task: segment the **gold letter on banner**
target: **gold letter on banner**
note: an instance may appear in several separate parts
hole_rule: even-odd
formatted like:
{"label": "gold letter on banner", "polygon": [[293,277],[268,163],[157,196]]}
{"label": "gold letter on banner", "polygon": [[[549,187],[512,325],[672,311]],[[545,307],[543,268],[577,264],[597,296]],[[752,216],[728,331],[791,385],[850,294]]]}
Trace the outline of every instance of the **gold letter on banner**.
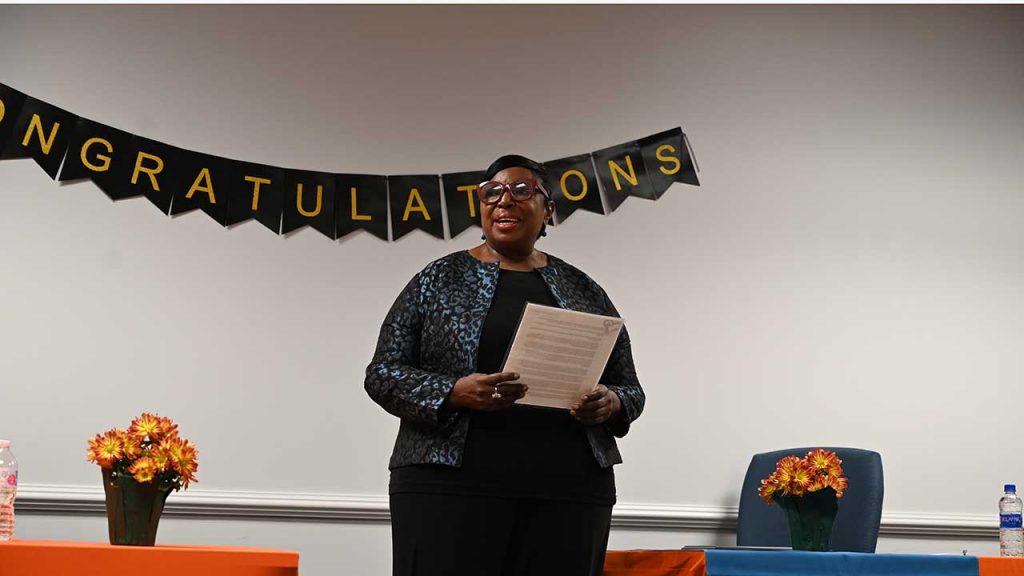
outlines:
{"label": "gold letter on banner", "polygon": [[620,174],[634,187],[638,186],[638,181],[633,168],[630,156],[625,157],[628,169],[628,173],[621,168],[614,160],[607,160],[616,190],[621,191],[622,187],[617,176]]}
{"label": "gold letter on banner", "polygon": [[314,211],[306,211],[303,206],[302,198],[303,194],[303,183],[297,183],[297,192],[296,203],[298,211],[302,216],[309,217],[314,217],[320,213],[322,204],[322,199],[323,185],[317,185],[317,190],[316,207]]}
{"label": "gold letter on banner", "polygon": [[671,156],[662,156],[663,151],[675,152],[675,148],[669,144],[665,144],[656,148],[656,158],[663,162],[670,162],[674,163],[675,167],[671,169],[667,169],[663,166],[659,166],[659,170],[666,175],[674,175],[681,169],[681,162],[677,157]]}
{"label": "gold letter on banner", "polygon": [[209,198],[210,204],[216,204],[216,201],[210,175],[209,169],[204,167],[199,174],[190,189],[186,194],[186,198],[191,199],[194,193],[198,191],[207,193]]}
{"label": "gold letter on banner", "polygon": [[[155,176],[163,170],[164,164],[162,159],[154,155],[152,155],[139,151],[131,180],[132,185],[137,184],[138,176],[140,172],[146,173],[149,177],[154,191],[160,191],[157,181]],[[156,168],[148,168],[141,166],[144,159],[154,160],[156,163]]]}
{"label": "gold letter on banner", "polygon": [[37,132],[42,150],[45,155],[49,154],[51,148],[60,125],[60,122],[55,122],[48,138],[44,137],[41,119],[38,114],[34,114],[31,120],[22,143],[23,146],[28,147],[33,129]]}
{"label": "gold letter on banner", "polygon": [[357,187],[351,187],[351,219],[354,221],[369,221],[373,218],[369,215],[362,215],[358,214],[357,205]]}
{"label": "gold letter on banner", "polygon": [[475,192],[479,185],[466,185],[457,187],[457,191],[465,191],[467,194],[467,198],[469,210],[469,214],[471,218],[476,218],[476,196]]}
{"label": "gold letter on banner", "polygon": [[0,100],[0,121],[2,121],[5,115],[5,105],[3,101],[4,100]]}
{"label": "gold letter on banner", "polygon": [[[424,204],[417,188],[412,188],[407,203],[402,220],[403,222],[407,221],[411,212],[415,211],[422,212],[426,221],[430,221],[431,218]],[[418,207],[414,208],[413,205],[414,199]]]}
{"label": "gold letter on banner", "polygon": [[[585,175],[578,170],[572,169],[563,173],[560,180],[560,184],[563,195],[569,200],[574,201],[582,200],[586,196],[588,189],[588,184]],[[566,187],[566,182],[569,176],[574,176],[578,177],[582,185],[582,189],[580,193],[576,195],[573,195],[569,193]]]}
{"label": "gold letter on banner", "polygon": [[103,162],[100,164],[93,164],[87,157],[89,147],[95,144],[102,144],[106,149],[108,153],[112,153],[113,149],[112,144],[106,140],[98,137],[94,137],[87,140],[83,145],[81,151],[81,160],[84,166],[95,172],[105,172],[110,168],[111,162],[111,157],[101,154],[95,156]]}
{"label": "gold letter on banner", "polygon": [[253,183],[253,198],[251,208],[252,212],[258,210],[259,196],[260,188],[261,184],[270,184],[272,180],[251,176],[245,176],[243,180]]}

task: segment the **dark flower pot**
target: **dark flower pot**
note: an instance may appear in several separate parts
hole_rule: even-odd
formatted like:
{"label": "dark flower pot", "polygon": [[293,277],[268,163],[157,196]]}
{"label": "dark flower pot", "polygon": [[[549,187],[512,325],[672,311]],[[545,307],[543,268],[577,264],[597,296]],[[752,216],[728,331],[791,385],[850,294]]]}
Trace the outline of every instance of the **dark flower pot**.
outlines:
{"label": "dark flower pot", "polygon": [[790,531],[791,543],[793,550],[820,551],[829,551],[831,535],[838,506],[838,500],[835,492],[831,487],[808,493],[803,496],[781,496],[776,499],[780,506],[786,513]]}
{"label": "dark flower pot", "polygon": [[115,545],[154,546],[159,520],[171,488],[160,488],[154,483],[141,483],[129,476],[120,475],[115,478],[109,469],[102,469],[103,481],[110,543]]}

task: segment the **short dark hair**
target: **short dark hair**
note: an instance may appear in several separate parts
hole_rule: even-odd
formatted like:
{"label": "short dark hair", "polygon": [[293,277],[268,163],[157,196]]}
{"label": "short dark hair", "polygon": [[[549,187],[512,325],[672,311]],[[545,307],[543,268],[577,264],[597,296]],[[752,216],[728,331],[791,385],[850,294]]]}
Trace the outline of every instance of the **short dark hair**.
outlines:
{"label": "short dark hair", "polygon": [[548,174],[546,168],[540,163],[521,155],[510,154],[502,156],[495,160],[488,168],[485,173],[485,180],[491,180],[499,172],[505,169],[513,167],[522,167],[534,172],[541,181],[546,187],[548,179]]}

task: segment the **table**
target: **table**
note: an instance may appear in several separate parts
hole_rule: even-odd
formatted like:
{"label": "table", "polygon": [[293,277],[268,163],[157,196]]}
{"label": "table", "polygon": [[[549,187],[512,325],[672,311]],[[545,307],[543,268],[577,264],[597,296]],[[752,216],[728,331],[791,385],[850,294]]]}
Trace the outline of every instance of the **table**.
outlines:
{"label": "table", "polygon": [[615,551],[609,550],[606,554],[603,576],[705,576],[706,572],[705,561],[704,551],[677,550],[647,550]]}
{"label": "table", "polygon": [[982,576],[1024,576],[1024,558],[979,557],[979,571]]}
{"label": "table", "polygon": [[15,540],[8,542],[0,542],[0,564],[3,568],[3,576],[94,576],[99,573],[122,574],[143,574],[153,576],[298,576],[298,552],[242,547],[187,546],[158,545],[152,547],[114,546],[106,543]]}
{"label": "table", "polygon": [[937,576],[1024,576],[1024,558],[999,558],[949,555],[871,554],[838,552],[828,553],[789,551],[685,550],[641,550],[637,551],[608,551],[606,558],[604,576],[884,576],[920,575]]}

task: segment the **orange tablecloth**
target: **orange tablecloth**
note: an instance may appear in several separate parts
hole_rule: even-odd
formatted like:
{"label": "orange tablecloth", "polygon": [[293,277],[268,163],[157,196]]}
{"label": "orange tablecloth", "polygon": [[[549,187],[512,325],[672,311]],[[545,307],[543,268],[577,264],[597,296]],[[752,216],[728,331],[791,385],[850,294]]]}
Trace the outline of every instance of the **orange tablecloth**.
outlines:
{"label": "orange tablecloth", "polygon": [[1024,576],[1024,558],[979,557],[979,570],[980,576]]}
{"label": "orange tablecloth", "polygon": [[298,576],[299,555],[295,552],[268,549],[232,547],[158,545],[153,547],[115,546],[105,543],[35,541],[15,540],[10,542],[0,542],[0,564],[3,576],[94,576],[99,573],[123,574],[138,573],[150,576]]}
{"label": "orange tablecloth", "polygon": [[682,550],[632,551],[613,551],[609,550],[606,555],[604,570],[604,576],[706,576],[704,551]]}

